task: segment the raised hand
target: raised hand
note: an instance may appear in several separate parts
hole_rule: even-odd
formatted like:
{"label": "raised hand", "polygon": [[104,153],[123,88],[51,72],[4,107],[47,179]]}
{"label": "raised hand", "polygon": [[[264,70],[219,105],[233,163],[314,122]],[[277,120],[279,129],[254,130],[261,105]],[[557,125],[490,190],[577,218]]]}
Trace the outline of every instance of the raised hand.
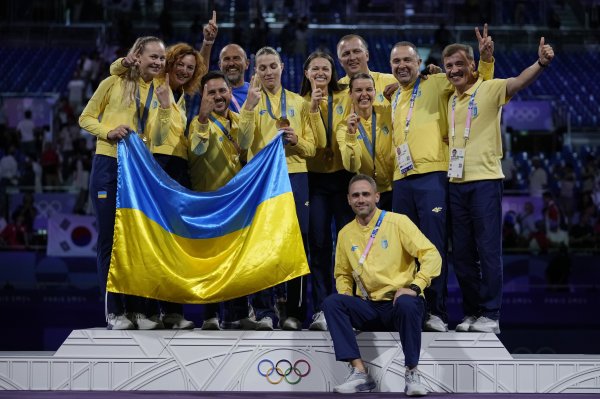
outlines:
{"label": "raised hand", "polygon": [[131,130],[129,126],[127,125],[120,125],[108,132],[107,138],[110,140],[119,140],[127,136]]}
{"label": "raised hand", "polygon": [[483,29],[483,35],[480,34],[478,27],[475,28],[475,32],[479,45],[480,59],[486,62],[492,62],[493,60],[494,43],[491,36],[488,36],[488,25],[486,22]]}
{"label": "raised hand", "polygon": [[320,105],[321,101],[325,100],[324,99],[323,91],[319,88],[316,85],[315,79],[312,75],[309,79],[311,84],[311,107],[310,111],[313,112],[318,112]]}
{"label": "raised hand", "polygon": [[140,62],[138,56],[133,53],[128,53],[127,56],[122,59],[121,64],[126,68],[130,68],[139,65]]}
{"label": "raised hand", "polygon": [[358,123],[358,116],[355,112],[354,104],[352,104],[350,113],[347,118],[348,132],[350,134],[356,134]]}
{"label": "raised hand", "polygon": [[391,98],[394,92],[398,89],[399,85],[398,81],[394,83],[388,84],[384,89],[383,94],[385,98],[389,101],[391,101]]}
{"label": "raised hand", "polygon": [[204,40],[211,43],[215,41],[216,37],[217,37],[218,29],[216,18],[216,11],[213,10],[212,16],[211,20],[209,20],[208,24],[203,27],[203,30]]}
{"label": "raised hand", "polygon": [[170,107],[170,93],[169,78],[169,74],[165,72],[165,77],[164,81],[156,90],[156,95],[162,109],[167,109]]}
{"label": "raised hand", "polygon": [[203,89],[202,99],[199,110],[198,117],[200,123],[204,124],[208,122],[208,118],[212,111],[214,110],[215,106],[214,98],[208,95],[207,88],[206,84]]}
{"label": "raised hand", "polygon": [[246,100],[244,104],[244,109],[249,110],[247,111],[252,111],[260,101],[261,97],[261,88],[260,79],[254,74],[251,79]]}
{"label": "raised hand", "polygon": [[542,65],[546,66],[552,61],[554,57],[554,53],[553,49],[550,45],[546,44],[545,43],[545,38],[541,36],[540,43],[538,49],[538,53],[539,61]]}

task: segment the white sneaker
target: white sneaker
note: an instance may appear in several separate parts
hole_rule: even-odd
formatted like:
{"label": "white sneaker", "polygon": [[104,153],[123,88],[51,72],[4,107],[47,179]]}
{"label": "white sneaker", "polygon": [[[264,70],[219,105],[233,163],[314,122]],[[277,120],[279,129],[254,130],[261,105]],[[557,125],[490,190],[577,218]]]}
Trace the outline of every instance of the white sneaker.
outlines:
{"label": "white sneaker", "polygon": [[269,317],[265,317],[263,318],[257,322],[256,326],[256,330],[261,331],[272,331],[274,330],[273,326],[273,322],[271,318]]}
{"label": "white sneaker", "polygon": [[141,313],[130,313],[128,316],[138,330],[153,330],[158,327],[158,323],[147,318],[145,314]]}
{"label": "white sneaker", "polygon": [[283,323],[281,327],[283,329],[281,330],[294,331],[298,331],[302,329],[302,324],[297,318],[293,317],[288,317]]}
{"label": "white sneaker", "polygon": [[124,315],[117,315],[110,313],[107,318],[107,330],[128,330],[135,329],[134,324]]}
{"label": "white sneaker", "polygon": [[408,368],[405,373],[405,389],[404,391],[407,396],[427,396],[428,392],[425,386],[421,382],[421,377],[420,373],[416,367],[410,370]]}
{"label": "white sneaker", "polygon": [[217,317],[213,317],[208,319],[204,321],[201,327],[202,330],[221,330],[219,322],[219,320]]}
{"label": "white sneaker", "polygon": [[465,316],[462,321],[462,322],[457,325],[455,329],[456,332],[468,332],[470,328],[470,326],[478,319],[474,316]]}
{"label": "white sneaker", "polygon": [[327,331],[328,329],[326,319],[323,311],[319,311],[313,315],[313,320],[309,326],[309,330],[318,331]]}
{"label": "white sneaker", "polygon": [[372,377],[368,373],[367,368],[364,372],[360,371],[353,367],[350,367],[350,373],[342,384],[338,385],[333,388],[333,391],[339,393],[348,393],[371,392],[376,386],[376,384]]}
{"label": "white sneaker", "polygon": [[182,314],[176,313],[169,313],[162,316],[162,321],[164,324],[165,328],[170,329],[192,329],[196,326],[194,322],[186,319]]}
{"label": "white sneaker", "polygon": [[448,330],[448,324],[443,322],[443,320],[439,317],[435,315],[429,313],[429,317],[425,323],[424,327],[424,331],[433,332],[447,332]]}
{"label": "white sneaker", "polygon": [[498,320],[494,320],[483,316],[481,316],[470,326],[469,331],[472,332],[482,332],[498,334],[500,333],[499,322]]}

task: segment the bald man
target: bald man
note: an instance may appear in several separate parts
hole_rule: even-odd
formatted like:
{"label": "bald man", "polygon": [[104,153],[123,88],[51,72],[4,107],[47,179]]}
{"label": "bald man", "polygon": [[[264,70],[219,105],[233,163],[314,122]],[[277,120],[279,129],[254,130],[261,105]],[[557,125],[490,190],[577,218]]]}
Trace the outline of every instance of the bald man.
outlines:
{"label": "bald man", "polygon": [[231,85],[233,95],[231,101],[229,108],[233,111],[239,113],[242,105],[245,101],[248,93],[249,83],[244,81],[245,72],[249,66],[249,62],[245,50],[237,44],[232,43],[225,46],[220,52],[218,65],[220,70],[225,74]]}

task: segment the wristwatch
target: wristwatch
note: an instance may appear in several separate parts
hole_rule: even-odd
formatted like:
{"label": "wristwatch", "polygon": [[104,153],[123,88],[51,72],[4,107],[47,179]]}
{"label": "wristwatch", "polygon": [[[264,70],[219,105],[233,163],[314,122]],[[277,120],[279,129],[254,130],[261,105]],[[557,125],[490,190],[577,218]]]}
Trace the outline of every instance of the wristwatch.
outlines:
{"label": "wristwatch", "polygon": [[418,296],[420,295],[422,291],[420,287],[419,286],[415,284],[411,284],[408,288],[414,291],[417,295]]}

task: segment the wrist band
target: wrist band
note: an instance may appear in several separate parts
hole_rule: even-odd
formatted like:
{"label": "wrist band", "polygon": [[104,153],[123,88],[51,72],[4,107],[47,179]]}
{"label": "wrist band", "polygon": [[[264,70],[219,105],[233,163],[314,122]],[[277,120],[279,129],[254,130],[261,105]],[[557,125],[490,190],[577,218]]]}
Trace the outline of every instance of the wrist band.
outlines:
{"label": "wrist band", "polygon": [[545,68],[549,65],[545,64],[547,65],[542,64],[542,61],[541,63],[540,59],[537,60],[538,65],[542,68]]}
{"label": "wrist band", "polygon": [[213,45],[215,41],[213,39],[212,41],[204,39],[203,42],[203,43],[212,45],[212,43]]}

